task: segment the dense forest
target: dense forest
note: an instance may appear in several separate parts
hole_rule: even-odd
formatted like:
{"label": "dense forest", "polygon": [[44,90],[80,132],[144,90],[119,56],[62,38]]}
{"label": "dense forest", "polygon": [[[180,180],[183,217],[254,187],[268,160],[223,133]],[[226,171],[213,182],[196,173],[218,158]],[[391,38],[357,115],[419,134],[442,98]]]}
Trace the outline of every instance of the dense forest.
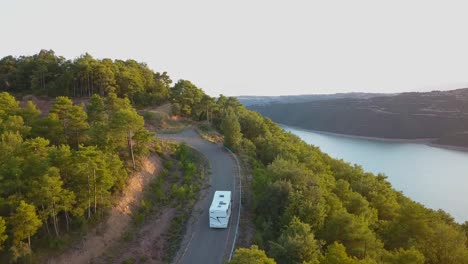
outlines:
{"label": "dense forest", "polygon": [[153,134],[143,128],[144,122],[127,99],[122,99],[111,93],[105,99],[96,94],[91,97],[88,107],[84,110],[84,105],[75,105],[69,98],[60,96],[55,99],[51,111],[47,114],[42,113],[30,102],[21,107],[16,99],[6,92],[1,92],[0,100],[0,244],[3,249],[8,249],[4,254],[2,263],[8,259],[14,260],[30,253],[32,241],[37,234],[42,241],[59,242],[63,233],[67,233],[70,229],[83,228],[91,221],[99,220],[110,205],[112,194],[121,190],[124,186],[128,170],[135,167],[139,157],[149,154],[148,143],[152,140]]}
{"label": "dense forest", "polygon": [[368,137],[407,139],[434,139],[432,143],[468,147],[468,88],[449,91],[437,91],[422,93],[402,93],[397,95],[375,96],[368,98],[344,98],[290,103],[284,100],[267,104],[247,106],[251,109],[257,111],[263,115],[271,118],[276,122],[301,128]]}
{"label": "dense forest", "polygon": [[128,97],[132,103],[142,105],[157,104],[167,100],[169,93],[169,87],[172,81],[166,73],[156,73],[149,69],[146,64],[130,60],[125,61],[106,59],[99,60],[94,58],[89,54],[85,54],[73,60],[67,60],[61,56],[56,56],[53,50],[41,50],[38,54],[30,56],[23,56],[19,57],[7,56],[0,60],[0,91],[5,91],[16,95],[29,94],[51,96],[88,97],[94,94],[105,96],[111,92],[115,93],[120,97]]}
{"label": "dense forest", "polygon": [[[132,61],[95,60],[88,54],[71,61],[58,57],[51,51],[42,51],[37,55],[26,57],[4,57],[0,64],[0,88],[19,96],[31,93],[38,95],[57,96],[50,112],[41,114],[31,102],[22,106],[8,93],[0,93],[1,138],[0,145],[1,206],[0,211],[0,245],[13,258],[27,253],[36,239],[48,236],[59,236],[73,225],[81,225],[100,215],[109,202],[110,195],[122,189],[128,169],[134,166],[135,157],[147,154],[151,134],[143,128],[143,121],[131,105],[149,105],[171,101],[173,113],[195,120],[206,120],[224,134],[225,145],[237,152],[250,172],[254,206],[252,210],[256,229],[255,246],[237,251],[232,263],[445,263],[468,263],[468,225],[459,225],[446,212],[428,209],[394,190],[384,175],[375,175],[342,161],[333,159],[315,147],[284,131],[273,121],[247,109],[236,98],[221,96],[213,99],[188,80],[181,80],[172,85],[167,74],[154,73],[143,64]],[[73,104],[71,100],[63,96],[91,97],[87,106]],[[98,77],[101,66],[107,69],[107,79]]]}

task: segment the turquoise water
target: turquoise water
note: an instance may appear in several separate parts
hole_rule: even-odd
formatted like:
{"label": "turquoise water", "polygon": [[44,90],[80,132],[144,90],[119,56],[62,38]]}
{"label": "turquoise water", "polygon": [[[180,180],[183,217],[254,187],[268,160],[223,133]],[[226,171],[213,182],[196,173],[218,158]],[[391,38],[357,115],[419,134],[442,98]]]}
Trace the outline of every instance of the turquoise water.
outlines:
{"label": "turquoise water", "polygon": [[459,222],[468,221],[468,152],[438,148],[418,143],[385,142],[383,141],[362,139],[303,130],[282,125],[284,129],[298,136],[306,142],[318,146],[323,151],[335,158],[342,159],[353,164],[359,164],[367,171],[378,173],[384,173],[395,189],[401,191],[410,198],[423,204],[427,207],[435,209],[442,209],[450,214]]}

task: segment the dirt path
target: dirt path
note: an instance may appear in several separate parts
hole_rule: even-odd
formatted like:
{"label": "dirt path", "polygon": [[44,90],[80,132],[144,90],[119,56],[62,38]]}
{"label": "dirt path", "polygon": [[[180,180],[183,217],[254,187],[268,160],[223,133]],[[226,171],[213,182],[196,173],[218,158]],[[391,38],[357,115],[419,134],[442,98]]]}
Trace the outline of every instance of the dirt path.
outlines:
{"label": "dirt path", "polygon": [[106,229],[103,234],[97,235],[95,231],[88,234],[78,248],[74,248],[57,257],[50,260],[46,263],[55,264],[63,263],[72,264],[90,263],[95,258],[100,256],[110,246],[120,238],[127,228],[130,223],[132,210],[134,206],[139,205],[142,198],[142,189],[156,176],[156,172],[161,168],[159,159],[155,156],[151,156],[143,161],[143,167],[142,171],[133,174],[129,180],[127,187],[124,192],[122,197],[117,205],[111,209],[110,215],[105,223]]}

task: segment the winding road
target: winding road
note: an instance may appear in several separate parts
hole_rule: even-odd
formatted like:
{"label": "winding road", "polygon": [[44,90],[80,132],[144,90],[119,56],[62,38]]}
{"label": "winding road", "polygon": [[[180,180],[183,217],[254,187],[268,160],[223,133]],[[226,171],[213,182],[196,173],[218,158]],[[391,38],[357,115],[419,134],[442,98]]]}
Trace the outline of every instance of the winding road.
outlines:
{"label": "winding road", "polygon": [[[230,255],[235,242],[239,218],[239,200],[240,195],[239,168],[238,162],[235,157],[226,150],[222,145],[211,143],[203,139],[192,129],[187,129],[182,132],[177,134],[158,134],[159,138],[174,140],[178,142],[185,142],[203,154],[209,160],[211,168],[211,174],[209,180],[209,188],[202,191],[201,197],[195,206],[179,251],[174,259],[174,263],[179,264],[212,264],[223,263],[229,260]],[[232,212],[228,229],[213,229],[209,228],[209,219],[208,212],[215,190],[231,190],[233,197]]]}

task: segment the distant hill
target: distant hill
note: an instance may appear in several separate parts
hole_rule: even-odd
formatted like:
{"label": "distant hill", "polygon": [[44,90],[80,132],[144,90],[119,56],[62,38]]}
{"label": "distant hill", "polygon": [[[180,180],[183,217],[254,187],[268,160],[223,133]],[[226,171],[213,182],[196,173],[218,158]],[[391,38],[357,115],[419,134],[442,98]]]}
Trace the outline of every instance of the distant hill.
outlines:
{"label": "distant hill", "polygon": [[372,93],[368,93],[355,92],[351,93],[324,94],[297,95],[271,96],[238,96],[238,100],[246,106],[255,105],[260,105],[272,103],[291,103],[306,102],[322,100],[341,99],[345,98],[366,99],[379,96],[391,96],[397,94]]}
{"label": "distant hill", "polygon": [[337,98],[332,95],[326,100],[295,101],[281,100],[261,104],[247,105],[247,107],[260,113],[279,123],[308,129],[361,136],[398,139],[409,139],[434,138],[434,143],[448,145],[468,147],[468,88],[448,91],[436,91],[420,93],[414,92],[386,96],[359,94],[360,97],[351,97]]}

